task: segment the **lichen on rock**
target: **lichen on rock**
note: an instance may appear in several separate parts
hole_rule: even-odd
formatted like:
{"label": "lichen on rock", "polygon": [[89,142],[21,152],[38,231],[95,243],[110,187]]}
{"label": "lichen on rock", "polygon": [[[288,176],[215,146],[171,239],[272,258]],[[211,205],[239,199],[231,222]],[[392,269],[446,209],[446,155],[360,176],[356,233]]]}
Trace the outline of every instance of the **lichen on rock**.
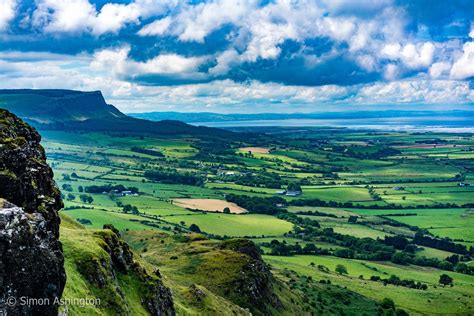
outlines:
{"label": "lichen on rock", "polygon": [[[51,168],[47,165],[44,151],[40,144],[41,138],[36,131],[14,115],[5,110],[0,110],[0,196],[2,200],[0,207],[0,314],[17,315],[57,315],[58,306],[54,305],[55,298],[60,298],[66,281],[62,248],[58,239],[60,219],[58,213],[63,206],[58,188],[54,182]],[[42,304],[21,304],[21,299],[27,299]],[[6,300],[11,297],[18,303],[8,305]]]}

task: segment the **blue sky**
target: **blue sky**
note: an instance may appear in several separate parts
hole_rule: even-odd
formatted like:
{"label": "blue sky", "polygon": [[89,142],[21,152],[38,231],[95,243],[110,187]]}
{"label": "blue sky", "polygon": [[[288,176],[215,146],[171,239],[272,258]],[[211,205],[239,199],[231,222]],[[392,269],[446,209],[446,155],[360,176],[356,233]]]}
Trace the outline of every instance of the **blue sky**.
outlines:
{"label": "blue sky", "polygon": [[348,110],[383,109],[423,110],[472,109],[474,104],[474,6],[470,0],[395,0],[245,1],[227,0],[217,1],[99,0],[0,0],[0,88],[59,88],[85,90],[102,90],[107,100],[126,112],[163,111],[207,111],[229,113],[344,111]]}

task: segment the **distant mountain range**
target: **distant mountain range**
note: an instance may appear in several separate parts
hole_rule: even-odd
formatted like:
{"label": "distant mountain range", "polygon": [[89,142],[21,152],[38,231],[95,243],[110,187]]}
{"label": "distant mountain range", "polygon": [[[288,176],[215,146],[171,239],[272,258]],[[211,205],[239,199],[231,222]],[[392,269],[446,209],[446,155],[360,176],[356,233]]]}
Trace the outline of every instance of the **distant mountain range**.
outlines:
{"label": "distant mountain range", "polygon": [[179,112],[158,112],[136,113],[129,113],[128,116],[156,121],[163,120],[177,120],[189,123],[210,122],[252,121],[303,119],[319,119],[323,120],[338,119],[356,119],[371,118],[369,119],[384,118],[411,117],[422,117],[426,116],[433,117],[453,117],[451,116],[470,118],[474,118],[474,111],[453,110],[451,111],[403,111],[387,110],[385,111],[356,111],[336,112],[314,113],[292,113],[288,114],[282,113],[241,114],[223,114],[208,112],[191,112],[187,113]]}
{"label": "distant mountain range", "polygon": [[113,105],[107,104],[100,91],[85,92],[66,90],[40,90],[23,89],[19,90],[0,90],[0,107],[12,112],[40,130],[95,131],[154,134],[165,135],[178,135],[228,137],[232,137],[236,134],[229,131],[214,128],[193,126],[179,121],[169,119],[154,121],[131,117],[121,112]]}

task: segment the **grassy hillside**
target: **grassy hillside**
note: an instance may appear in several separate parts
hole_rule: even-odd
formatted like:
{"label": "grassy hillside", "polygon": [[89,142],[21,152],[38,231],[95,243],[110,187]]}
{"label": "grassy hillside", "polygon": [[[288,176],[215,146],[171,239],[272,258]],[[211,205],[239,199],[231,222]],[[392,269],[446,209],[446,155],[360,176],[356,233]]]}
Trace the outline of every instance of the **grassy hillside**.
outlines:
{"label": "grassy hillside", "polygon": [[331,315],[345,314],[357,316],[362,309],[367,315],[390,314],[392,309],[383,309],[378,302],[340,287],[303,276],[289,270],[271,272],[261,258],[257,248],[250,241],[242,239],[233,239],[222,242],[211,241],[198,234],[182,235],[171,235],[149,231],[131,231],[126,233],[125,238],[133,248],[140,252],[143,259],[159,269],[167,280],[172,280],[171,288],[178,289],[173,291],[177,296],[177,300],[183,314],[193,309],[205,314],[231,314],[235,312],[231,309],[222,309],[217,313],[208,305],[207,300],[212,302],[207,293],[196,294],[197,289],[205,289],[242,308],[239,313],[249,311],[254,315],[268,314],[277,315],[287,315],[291,314],[304,315],[318,314]]}
{"label": "grassy hillside", "polygon": [[[171,314],[173,310],[171,294],[156,274],[148,273],[140,261],[135,259],[127,244],[120,240],[114,231],[108,229],[91,231],[87,230],[68,216],[62,214],[61,241],[63,245],[67,282],[63,295],[63,300],[72,302],[61,307],[73,315],[122,315],[126,314],[139,315],[148,315],[158,310],[164,310],[165,315]],[[91,303],[83,304],[73,302],[77,298],[90,299]]]}

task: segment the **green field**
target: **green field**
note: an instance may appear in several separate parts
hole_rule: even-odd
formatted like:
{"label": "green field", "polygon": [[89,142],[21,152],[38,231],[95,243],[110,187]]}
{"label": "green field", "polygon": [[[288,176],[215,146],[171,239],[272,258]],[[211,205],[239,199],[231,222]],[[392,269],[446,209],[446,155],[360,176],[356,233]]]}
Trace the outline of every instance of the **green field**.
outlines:
{"label": "green field", "polygon": [[172,216],[164,218],[165,221],[177,224],[184,222],[184,226],[195,224],[199,226],[201,230],[207,233],[223,236],[225,235],[234,237],[253,236],[280,236],[291,230],[293,226],[291,223],[277,219],[271,216],[256,214],[239,215],[223,214],[218,214],[206,213],[208,214],[203,214],[180,216]]}
{"label": "green field", "polygon": [[[424,268],[408,266],[400,266],[382,262],[378,263],[319,256],[301,256],[285,257],[265,256],[266,260],[277,269],[289,269],[294,270],[300,274],[311,276],[317,280],[324,279],[329,279],[333,284],[337,284],[380,301],[386,297],[391,297],[396,303],[414,314],[444,315],[453,313],[462,314],[469,314],[472,310],[472,301],[470,297],[474,294],[474,277],[455,273],[449,273],[455,281],[455,286],[451,288],[444,288],[436,285],[442,271],[430,268]],[[381,283],[368,280],[370,276],[375,275],[386,278],[393,274],[405,278],[427,283],[429,289],[425,291],[390,285],[385,286]],[[348,275],[339,275],[333,271],[338,263],[347,267]],[[330,269],[330,273],[322,272],[315,267],[311,267],[309,263],[314,263],[316,267],[321,264]],[[362,274],[363,279],[359,278]]]}
{"label": "green field", "polygon": [[[315,281],[329,280],[337,287],[357,293],[362,298],[379,302],[386,297],[393,299],[396,305],[415,315],[469,314],[471,297],[474,293],[474,276],[453,272],[455,265],[446,268],[446,258],[457,253],[424,245],[414,245],[412,252],[391,248],[387,251],[403,253],[410,258],[428,258],[444,264],[435,268],[426,265],[396,264],[389,258],[383,261],[363,259],[371,250],[361,253],[355,244],[333,238],[327,231],[342,238],[354,238],[359,242],[369,240],[380,245],[385,237],[403,237],[411,244],[416,232],[422,232],[431,238],[447,238],[451,244],[465,245],[468,253],[474,244],[474,215],[472,208],[474,188],[460,183],[474,183],[473,163],[474,153],[465,149],[474,148],[474,136],[454,137],[450,134],[393,132],[377,133],[312,129],[294,132],[290,130],[279,130],[278,137],[266,135],[259,138],[205,145],[202,140],[186,137],[174,138],[142,136],[121,136],[93,133],[45,132],[43,143],[65,201],[64,214],[83,221],[87,229],[100,229],[105,224],[112,224],[129,237],[135,250],[144,251],[140,238],[157,232],[176,237],[189,232],[191,225],[195,224],[207,239],[241,237],[253,240],[265,254],[264,259],[279,277],[286,279],[288,271],[295,271],[300,277],[311,276]],[[172,202],[177,198],[215,199],[224,200],[229,194],[254,198],[249,214],[241,215],[202,212],[183,208]],[[393,275],[427,284],[425,291],[368,280],[370,276],[389,277]],[[91,185],[101,186],[112,185],[138,189],[138,195],[123,196],[113,192],[88,193],[84,190]],[[166,174],[197,177],[201,182],[194,184],[185,179],[155,180],[146,175],[150,171],[160,171]],[[271,257],[273,239],[300,252]],[[301,255],[302,248],[312,245],[327,252],[323,255]],[[443,287],[437,284],[443,272],[453,277],[454,287]],[[301,187],[302,195],[288,196],[280,193],[295,184]],[[238,148],[259,147],[273,148],[269,153],[249,153]],[[171,261],[152,251],[147,253],[148,262]],[[433,139],[440,139],[450,145],[464,145],[457,147],[429,147]],[[349,275],[339,275],[333,271],[338,263],[346,266]],[[184,282],[174,268],[163,266],[163,271]],[[461,255],[462,264],[473,267],[472,255]],[[356,259],[343,258],[335,254],[354,250]],[[135,214],[123,213],[126,205],[135,208]],[[191,264],[192,260],[180,257],[177,264]],[[316,265],[324,265],[330,272],[320,271]],[[151,152],[136,152],[137,147]]]}

